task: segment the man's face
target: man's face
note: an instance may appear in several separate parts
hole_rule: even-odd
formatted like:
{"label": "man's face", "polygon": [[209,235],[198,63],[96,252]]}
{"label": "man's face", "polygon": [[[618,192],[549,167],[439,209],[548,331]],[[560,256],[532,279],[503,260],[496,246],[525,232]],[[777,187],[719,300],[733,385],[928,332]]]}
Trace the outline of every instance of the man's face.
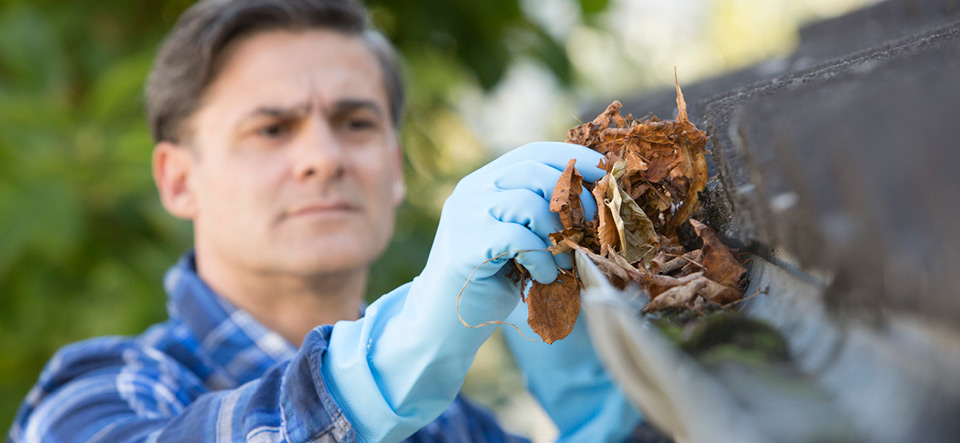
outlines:
{"label": "man's face", "polygon": [[300,32],[274,31],[258,33],[235,43],[219,74],[206,91],[199,109],[187,123],[191,135],[189,145],[195,152],[187,186],[195,199],[193,215],[197,253],[211,255],[223,264],[259,272],[314,276],[366,267],[382,253],[391,236],[396,208],[404,196],[399,148],[379,62],[361,37],[320,30]]}

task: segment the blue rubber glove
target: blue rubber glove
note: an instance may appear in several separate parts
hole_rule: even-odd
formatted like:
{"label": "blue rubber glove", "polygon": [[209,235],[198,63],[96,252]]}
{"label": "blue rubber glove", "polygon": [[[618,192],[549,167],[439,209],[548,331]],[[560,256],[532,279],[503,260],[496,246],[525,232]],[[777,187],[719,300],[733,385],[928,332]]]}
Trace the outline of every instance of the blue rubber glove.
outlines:
{"label": "blue rubber glove", "polygon": [[[614,384],[601,365],[593,349],[588,333],[585,314],[581,311],[574,328],[568,336],[550,345],[525,339],[513,330],[505,330],[504,334],[507,344],[521,371],[528,389],[558,427],[559,435],[558,442],[621,442],[627,440],[636,426],[642,422],[642,416],[629,402],[622,391]],[[517,325],[527,337],[537,337],[527,324],[527,306],[522,302],[506,321]]]}
{"label": "blue rubber glove", "polygon": [[[527,340],[512,330],[504,330],[504,336],[511,353],[516,361],[528,390],[547,413],[560,431],[559,442],[615,442],[626,441],[636,426],[644,419],[629,402],[622,391],[614,384],[601,365],[587,332],[586,316],[582,310],[569,336],[549,344]],[[526,337],[537,337],[527,324],[527,305],[522,302],[506,320],[518,326]]]}
{"label": "blue rubber glove", "polygon": [[[535,280],[548,284],[558,276],[557,264],[570,268],[569,256],[558,261],[548,251],[515,252],[521,250],[545,250],[549,245],[548,234],[561,227],[558,217],[548,209],[551,193],[569,159],[577,158],[577,169],[588,182],[598,180],[605,172],[597,167],[602,155],[581,146],[562,143],[532,143],[510,152],[462,179],[444,205],[438,229],[425,269],[412,283],[402,286],[372,303],[361,320],[335,324],[328,349],[323,357],[321,370],[329,391],[353,425],[360,441],[399,441],[437,418],[452,403],[481,344],[495,331],[495,325],[467,329],[458,318],[457,297],[470,275],[474,274],[460,297],[459,314],[472,326],[491,320],[503,320],[514,310],[521,296],[518,285],[506,277],[505,265],[511,257],[524,266]],[[597,207],[589,192],[583,192],[584,207]]]}

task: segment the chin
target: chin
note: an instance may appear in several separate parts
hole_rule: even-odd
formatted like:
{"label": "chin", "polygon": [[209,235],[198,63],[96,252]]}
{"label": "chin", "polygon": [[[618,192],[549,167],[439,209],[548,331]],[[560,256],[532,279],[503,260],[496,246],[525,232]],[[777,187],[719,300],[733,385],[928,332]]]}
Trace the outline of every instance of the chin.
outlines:
{"label": "chin", "polygon": [[334,272],[344,272],[369,267],[385,250],[389,241],[392,226],[373,226],[365,220],[351,220],[350,223],[311,223],[297,226],[294,230],[287,231],[283,237],[275,239],[269,246],[271,250],[269,254],[282,269],[304,274],[322,274]]}
{"label": "chin", "polygon": [[307,275],[338,273],[339,272],[347,272],[368,267],[372,264],[373,259],[353,255],[329,256],[314,256],[305,256],[300,260],[289,263],[290,267],[296,269],[301,273]]}
{"label": "chin", "polygon": [[368,242],[348,242],[334,241],[332,242],[306,242],[296,246],[294,250],[289,250],[284,255],[283,262],[287,263],[289,268],[295,268],[306,274],[341,272],[349,271],[369,267],[382,253],[386,245],[375,245]]}

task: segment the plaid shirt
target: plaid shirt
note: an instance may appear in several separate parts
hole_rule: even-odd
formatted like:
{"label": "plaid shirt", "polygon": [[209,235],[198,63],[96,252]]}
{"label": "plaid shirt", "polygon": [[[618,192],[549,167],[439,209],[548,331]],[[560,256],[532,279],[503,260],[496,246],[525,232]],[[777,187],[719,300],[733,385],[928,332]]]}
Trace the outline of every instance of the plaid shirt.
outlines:
{"label": "plaid shirt", "polygon": [[[319,326],[308,334],[300,350],[215,293],[196,274],[193,253],[186,254],[168,273],[165,280],[170,320],[153,326],[138,337],[102,337],[66,346],[53,357],[20,408],[7,441],[254,441],[259,442],[356,441],[355,431],[325,388],[319,365],[334,326]],[[458,397],[438,419],[410,437],[407,441],[518,441],[503,431],[489,413]]]}

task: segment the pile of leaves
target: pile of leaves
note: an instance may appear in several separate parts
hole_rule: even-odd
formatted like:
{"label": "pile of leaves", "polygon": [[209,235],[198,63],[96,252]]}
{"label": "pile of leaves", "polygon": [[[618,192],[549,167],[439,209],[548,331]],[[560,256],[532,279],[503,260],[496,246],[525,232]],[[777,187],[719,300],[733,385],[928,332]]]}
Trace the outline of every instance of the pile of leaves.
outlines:
{"label": "pile of leaves", "polygon": [[[593,260],[614,286],[622,289],[632,284],[640,286],[651,298],[643,312],[673,310],[702,312],[707,308],[727,305],[743,298],[746,270],[736,255],[722,243],[713,229],[691,217],[698,210],[699,196],[707,181],[705,150],[707,135],[690,123],[681,90],[677,83],[677,121],[661,121],[654,117],[642,120],[620,115],[621,103],[615,100],[595,119],[569,130],[566,142],[584,145],[605,155],[598,166],[606,171],[605,176],[594,184],[584,183],[572,159],[556,184],[549,209],[559,215],[563,229],[550,235],[552,254],[581,252]],[[572,330],[580,309],[580,283],[575,270],[563,272],[555,282],[545,285],[534,281],[525,299],[529,307],[528,324],[547,344],[563,338]],[[596,219],[586,220],[580,194],[584,188],[591,192],[597,204]],[[521,268],[519,278],[523,282],[527,276]]]}

